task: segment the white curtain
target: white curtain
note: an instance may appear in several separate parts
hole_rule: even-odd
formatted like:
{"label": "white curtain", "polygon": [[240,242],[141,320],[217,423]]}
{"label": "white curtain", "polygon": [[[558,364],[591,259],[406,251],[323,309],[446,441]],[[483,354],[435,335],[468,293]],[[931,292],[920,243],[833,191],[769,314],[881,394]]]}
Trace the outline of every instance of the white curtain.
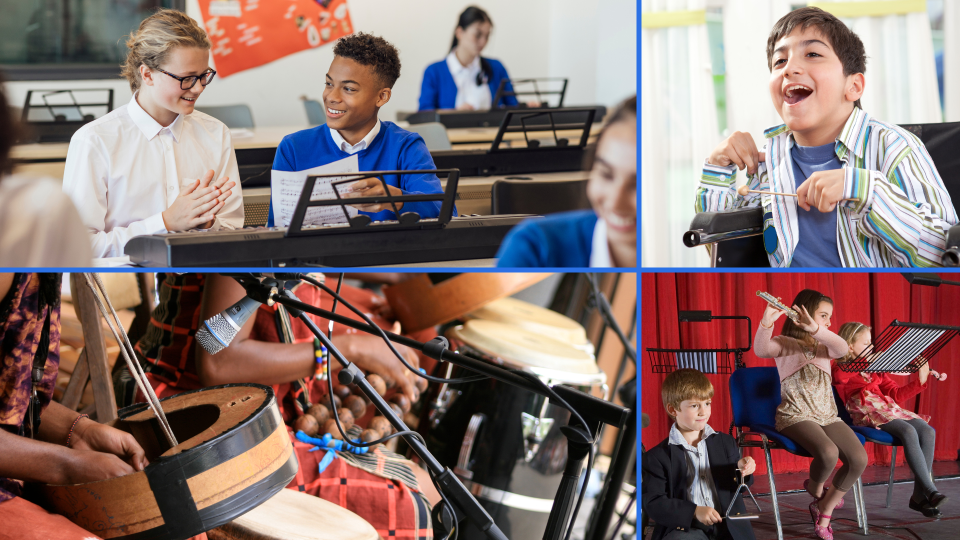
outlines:
{"label": "white curtain", "polygon": [[944,98],[945,120],[951,122],[960,121],[960,2],[953,0],[944,1],[943,27],[944,41]]}
{"label": "white curtain", "polygon": [[[705,23],[692,26],[676,26],[661,28],[641,28],[642,70],[641,76],[642,122],[641,174],[642,192],[642,265],[649,267],[682,266],[708,266],[708,258],[704,248],[690,249],[682,244],[682,235],[687,230],[694,213],[694,194],[704,160],[719,140],[707,31]],[[641,0],[642,13],[705,10],[707,0]]]}
{"label": "white curtain", "polygon": [[[927,12],[916,12],[872,17],[841,18],[863,41],[867,56],[866,82],[864,94],[861,102],[864,110],[880,120],[896,124],[941,122],[942,118],[930,24]],[[957,0],[947,0],[946,6]],[[822,0],[827,4],[835,0]]]}

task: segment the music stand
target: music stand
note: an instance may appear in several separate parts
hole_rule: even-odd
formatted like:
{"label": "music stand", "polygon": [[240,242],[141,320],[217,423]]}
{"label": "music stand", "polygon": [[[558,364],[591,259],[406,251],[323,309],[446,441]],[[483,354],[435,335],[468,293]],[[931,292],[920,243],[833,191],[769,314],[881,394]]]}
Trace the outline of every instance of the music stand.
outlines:
{"label": "music stand", "polygon": [[[544,78],[512,79],[506,78],[501,79],[500,83],[492,101],[492,108],[499,108],[498,104],[506,97],[531,96],[536,96],[537,100],[541,103],[541,107],[546,108],[551,106],[545,104],[543,96],[559,95],[559,101],[555,108],[563,107],[568,78],[553,77],[555,78]],[[554,81],[562,81],[562,85],[560,90],[541,90],[538,83],[545,82],[552,82]],[[533,84],[533,90],[521,91],[516,91],[516,86],[522,84]],[[506,87],[509,82],[513,90],[507,90]]]}
{"label": "music stand", "polygon": [[[679,311],[679,322],[709,322],[715,320],[747,320],[747,327],[748,343],[746,347],[738,348],[712,348],[708,349],[678,348],[646,348],[653,373],[668,373],[678,369],[689,368],[696,369],[704,373],[718,374],[730,374],[735,369],[745,367],[743,360],[743,354],[752,348],[752,322],[748,316],[713,316],[710,311]],[[682,344],[682,327],[678,327],[678,331]]]}
{"label": "music stand", "polygon": [[[306,180],[290,223],[284,237],[309,236],[323,234],[355,232],[362,228],[370,226],[367,230],[426,229],[444,228],[450,221],[453,213],[459,177],[459,169],[437,169],[433,170],[410,170],[374,171],[355,173],[337,173],[308,176]],[[406,174],[447,174],[447,180],[444,192],[436,194],[391,195],[384,177],[388,175],[400,176]],[[308,209],[322,206],[339,206],[343,212],[349,227],[302,226]],[[381,222],[376,225],[371,225],[372,221],[369,216],[360,214],[351,218],[346,207],[349,205],[387,203],[391,204],[397,218],[396,222]],[[367,178],[377,178],[384,187],[385,195],[374,197],[345,198],[341,196],[339,186]],[[442,201],[438,219],[421,220],[420,216],[411,212],[401,214],[395,203],[424,202]],[[310,200],[317,180],[324,178],[342,178],[331,183],[335,197],[331,199]]]}
{"label": "music stand", "polygon": [[[499,152],[511,152],[524,151],[528,148],[562,148],[572,146],[567,138],[558,137],[557,130],[580,130],[580,137],[575,146],[585,147],[590,135],[590,130],[597,111],[596,108],[568,108],[561,110],[531,110],[527,111],[517,110],[507,111],[501,123],[496,136],[491,146],[490,153]],[[527,148],[501,148],[501,144],[506,133],[523,133]],[[554,146],[543,146],[539,139],[531,139],[530,134],[552,132]],[[555,114],[561,114],[563,119],[568,121],[561,123],[555,119]],[[577,121],[578,116],[583,119]]]}
{"label": "music stand", "polygon": [[[28,90],[22,111],[21,122],[26,128],[27,135],[22,135],[18,143],[69,142],[72,136],[80,127],[93,120],[95,116],[84,110],[84,107],[102,108],[105,115],[113,110],[113,89],[83,89],[67,90]],[[106,92],[105,101],[96,100],[79,102],[73,92],[87,93],[92,92]],[[50,102],[49,97],[69,97],[67,102]],[[39,96],[42,102],[38,104],[33,103],[35,96]]]}
{"label": "music stand", "polygon": [[860,355],[848,362],[838,362],[837,366],[843,371],[851,373],[865,372],[876,373],[915,373],[960,332],[960,327],[894,321],[882,331]]}

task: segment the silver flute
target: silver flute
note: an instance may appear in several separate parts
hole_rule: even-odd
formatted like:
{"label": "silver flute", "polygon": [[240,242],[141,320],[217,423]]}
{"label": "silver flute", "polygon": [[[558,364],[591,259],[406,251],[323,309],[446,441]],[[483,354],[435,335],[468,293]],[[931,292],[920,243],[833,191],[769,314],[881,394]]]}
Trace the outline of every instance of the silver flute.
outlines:
{"label": "silver flute", "polygon": [[795,310],[782,303],[781,301],[770,294],[762,291],[757,291],[757,295],[768,303],[785,312],[790,319],[799,324],[799,313]]}

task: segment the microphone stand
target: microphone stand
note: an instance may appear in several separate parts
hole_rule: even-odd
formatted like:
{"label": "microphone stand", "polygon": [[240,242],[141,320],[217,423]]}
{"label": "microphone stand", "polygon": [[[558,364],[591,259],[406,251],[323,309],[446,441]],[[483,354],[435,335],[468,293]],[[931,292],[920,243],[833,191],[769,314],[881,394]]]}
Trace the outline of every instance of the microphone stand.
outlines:
{"label": "microphone stand", "polygon": [[[312,314],[360,331],[380,336],[380,329],[302,302],[282,284],[285,279],[300,279],[299,275],[281,274],[276,277],[261,280],[233,276],[246,289],[249,296],[268,305],[281,304],[294,316],[300,319],[343,367],[337,375],[342,384],[355,384],[399,432],[410,430],[369,383],[360,369],[347,360],[306,313]],[[418,438],[404,434],[404,439],[410,447],[424,462],[441,487],[453,500],[461,514],[469,519],[490,538],[507,540],[486,511],[450,469],[441,465]],[[542,387],[515,373],[484,361],[471,358],[449,350],[449,343],[445,338],[439,337],[425,343],[383,330],[389,340],[419,351],[436,360],[450,362],[500,381],[549,398],[549,393]],[[577,480],[567,481],[568,472],[573,477],[570,461],[576,461],[576,478],[586,450],[579,458],[581,445],[588,449],[594,442],[588,440],[582,428],[566,426],[561,430],[567,437],[573,459],[569,459],[561,486],[543,540],[561,540],[569,514],[569,508],[575,499],[572,495],[563,495],[575,489]],[[580,414],[589,425],[598,427],[602,422],[622,429],[632,411],[563,385],[558,385],[550,388]]]}

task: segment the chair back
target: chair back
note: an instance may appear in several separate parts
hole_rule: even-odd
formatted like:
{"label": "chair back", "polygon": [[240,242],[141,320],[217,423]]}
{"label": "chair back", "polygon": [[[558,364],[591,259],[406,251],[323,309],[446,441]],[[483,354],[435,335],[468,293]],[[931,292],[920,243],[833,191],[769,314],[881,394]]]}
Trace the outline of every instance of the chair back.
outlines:
{"label": "chair back", "polygon": [[838,415],[843,422],[850,426],[854,425],[851,417],[835,386],[832,386],[833,395],[834,397],[836,406],[838,411]]}
{"label": "chair back", "polygon": [[430,122],[419,124],[410,124],[406,130],[419,134],[424,140],[429,151],[442,150],[451,150],[452,146],[446,129],[444,125],[438,122]]}
{"label": "chair back", "polygon": [[491,194],[491,206],[493,215],[512,214],[534,214],[543,215],[560,212],[591,208],[586,192],[587,179],[567,181],[540,181],[504,179],[493,182]]}
{"label": "chair back", "polygon": [[955,207],[960,199],[960,152],[956,152],[960,144],[960,122],[946,122],[948,123],[910,124],[899,126],[915,134],[923,143],[932,159]]}
{"label": "chair back", "polygon": [[326,121],[325,113],[323,109],[323,105],[317,100],[304,99],[303,102],[310,126],[318,126],[324,124]]}
{"label": "chair back", "polygon": [[236,104],[238,105],[196,107],[197,110],[218,119],[222,122],[229,128],[251,128],[255,127],[251,110],[246,104]]}
{"label": "chair back", "polygon": [[778,370],[774,367],[739,368],[730,375],[729,384],[734,424],[739,427],[761,424],[771,426],[775,425],[776,410],[781,402],[781,390]]}

